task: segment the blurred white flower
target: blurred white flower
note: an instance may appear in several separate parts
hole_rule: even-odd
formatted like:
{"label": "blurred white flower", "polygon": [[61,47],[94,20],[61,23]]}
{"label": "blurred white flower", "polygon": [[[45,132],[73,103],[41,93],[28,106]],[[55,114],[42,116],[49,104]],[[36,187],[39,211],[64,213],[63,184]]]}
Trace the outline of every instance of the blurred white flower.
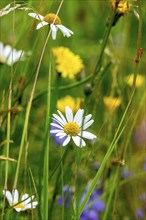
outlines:
{"label": "blurred white flower", "polygon": [[12,11],[13,11],[17,9],[23,10],[27,11],[25,10],[31,10],[31,8],[27,7],[26,8],[26,4],[16,4],[12,3],[5,6],[5,7],[0,10],[0,17],[1,17],[8,14]]}
{"label": "blurred white flower", "polygon": [[60,139],[65,138],[65,139],[63,142],[62,146],[66,146],[70,141],[72,138],[74,142],[78,147],[83,147],[87,145],[83,139],[83,138],[93,140],[91,139],[95,139],[96,137],[95,135],[87,131],[85,131],[87,128],[91,126],[91,124],[95,121],[92,119],[91,121],[92,114],[88,114],[88,115],[84,117],[84,111],[83,109],[79,109],[75,115],[74,117],[71,109],[67,106],[66,106],[65,110],[66,118],[64,117],[62,113],[58,110],[59,116],[55,114],[53,114],[53,120],[57,122],[58,123],[51,123],[51,125],[55,127],[54,129],[49,132],[57,135]]}
{"label": "blurred white flower", "polygon": [[24,52],[21,50],[17,50],[13,48],[9,45],[4,46],[4,45],[1,41],[0,43],[0,63],[4,63],[10,66],[14,64],[12,63],[18,62],[16,61],[23,60],[24,58]]}
{"label": "blurred white flower", "polygon": [[61,24],[61,20],[60,19],[56,14],[52,13],[50,13],[45,16],[43,16],[39,14],[33,13],[29,13],[28,15],[40,21],[42,21],[37,25],[36,29],[39,29],[43,27],[43,26],[50,25],[50,26],[52,33],[52,37],[54,41],[56,38],[58,28],[59,29],[60,29],[63,34],[64,38],[66,35],[66,37],[70,37],[73,33],[73,32]]}
{"label": "blurred white flower", "polygon": [[13,189],[12,192],[11,194],[11,192],[7,190],[3,190],[3,195],[5,195],[7,199],[10,206],[14,206],[13,207],[17,212],[24,211],[28,209],[32,209],[36,208],[37,204],[38,206],[38,201],[31,202],[33,201],[31,200],[33,200],[35,196],[34,195],[30,196],[28,194],[24,194],[22,197],[21,201],[17,201],[19,200],[19,194],[17,189]]}

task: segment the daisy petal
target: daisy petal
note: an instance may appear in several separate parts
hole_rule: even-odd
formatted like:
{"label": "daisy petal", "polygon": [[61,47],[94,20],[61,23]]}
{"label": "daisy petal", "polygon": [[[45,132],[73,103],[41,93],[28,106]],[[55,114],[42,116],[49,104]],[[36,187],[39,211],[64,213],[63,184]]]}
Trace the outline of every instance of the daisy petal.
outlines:
{"label": "daisy petal", "polygon": [[25,208],[27,209],[31,209],[36,208],[37,204],[38,206],[38,201],[37,201],[27,204]]}
{"label": "daisy petal", "polygon": [[68,123],[67,122],[65,118],[62,113],[58,110],[58,112],[60,116],[64,122],[64,123]]}
{"label": "daisy petal", "polygon": [[38,20],[39,20],[43,21],[44,17],[42,15],[34,13],[28,13],[28,15]]}
{"label": "daisy petal", "polygon": [[89,121],[83,125],[83,130],[84,130],[91,126],[92,123],[93,125],[94,120],[93,119]]}
{"label": "daisy petal", "polygon": [[83,131],[79,133],[80,136],[87,139],[91,139],[91,140],[97,137],[93,134],[87,131]]}
{"label": "daisy petal", "polygon": [[93,114],[88,114],[88,115],[84,117],[84,125],[86,123],[91,119],[92,115]]}
{"label": "daisy petal", "polygon": [[71,109],[70,109],[67,105],[65,109],[66,117],[68,122],[72,122],[73,120],[73,113]]}
{"label": "daisy petal", "polygon": [[69,142],[71,138],[69,135],[68,135],[66,139],[64,141],[62,145],[62,146],[66,146]]}
{"label": "daisy petal", "polygon": [[64,134],[61,136],[60,134],[59,139],[65,138],[64,137],[68,135]]}
{"label": "daisy petal", "polygon": [[[33,200],[35,196],[34,195],[30,197],[29,196],[28,194],[24,194],[22,197],[22,200],[25,200],[23,202],[24,206],[25,206],[31,202],[32,204],[32,200]],[[28,198],[28,199],[27,200],[27,198]]]}
{"label": "daisy petal", "polygon": [[53,24],[51,24],[50,27],[52,31],[52,39],[55,40],[56,38],[58,27]]}
{"label": "daisy petal", "polygon": [[83,119],[84,110],[83,109],[79,109],[76,114],[73,121],[79,125],[80,127],[82,125]]}
{"label": "daisy petal", "polygon": [[14,209],[18,212],[22,211],[22,208],[16,208],[14,205]]}
{"label": "daisy petal", "polygon": [[66,135],[67,134],[63,132],[65,131],[62,131],[58,133],[55,135],[58,136]]}
{"label": "daisy petal", "polygon": [[56,26],[60,29],[63,34],[63,36],[65,36],[70,37],[73,33],[73,32],[64,26],[62,25],[58,25]]}
{"label": "daisy petal", "polygon": [[58,128],[62,129],[62,127],[56,123],[51,123],[52,126]]}
{"label": "daisy petal", "polygon": [[3,195],[5,195],[8,201],[10,206],[14,205],[13,204],[13,200],[12,195],[10,192],[11,191],[5,190],[3,190]]}
{"label": "daisy petal", "polygon": [[12,191],[12,195],[13,203],[15,202],[18,203],[19,195],[18,190],[17,189],[13,189]]}
{"label": "daisy petal", "polygon": [[72,136],[72,138],[74,142],[78,147],[82,147],[86,146],[86,144],[84,140],[78,136]]}
{"label": "daisy petal", "polygon": [[64,126],[65,123],[64,122],[62,119],[62,118],[55,114],[53,114],[54,119],[56,119],[56,120],[60,125]]}
{"label": "daisy petal", "polygon": [[48,23],[44,21],[43,21],[39,23],[36,28],[37,30],[43,27],[44,26],[48,25]]}
{"label": "daisy petal", "polygon": [[51,129],[50,133],[57,133],[63,130],[54,130],[56,129],[52,130]]}

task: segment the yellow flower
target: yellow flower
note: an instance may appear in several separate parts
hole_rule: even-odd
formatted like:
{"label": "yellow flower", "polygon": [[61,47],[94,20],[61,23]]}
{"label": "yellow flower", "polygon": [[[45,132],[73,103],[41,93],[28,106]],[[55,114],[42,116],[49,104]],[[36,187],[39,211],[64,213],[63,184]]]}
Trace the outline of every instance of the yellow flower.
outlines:
{"label": "yellow flower", "polygon": [[[140,88],[144,83],[145,79],[144,76],[143,76],[139,74],[138,74],[136,78],[136,85],[135,83],[136,88]],[[131,74],[126,77],[125,76],[125,81],[131,88],[133,85],[134,74]]]}
{"label": "yellow flower", "polygon": [[129,0],[119,0],[119,4],[117,0],[111,0],[112,8],[115,9],[113,8],[117,7],[116,12],[119,14],[125,15],[123,14],[127,13],[127,10],[128,12],[131,6],[128,1]]}
{"label": "yellow flower", "polygon": [[57,108],[62,112],[66,111],[65,110],[65,107],[68,106],[72,109],[73,112],[75,112],[80,108],[81,100],[82,102],[81,98],[74,98],[70,96],[65,96],[67,97],[64,97],[57,101]]}
{"label": "yellow flower", "polygon": [[104,104],[108,111],[110,111],[114,112],[120,105],[122,101],[123,100],[119,97],[120,98],[115,98],[111,96],[107,97],[104,97],[103,100]]}
{"label": "yellow flower", "polygon": [[67,77],[71,79],[73,79],[83,68],[84,67],[83,62],[79,56],[74,54],[73,52],[68,49],[70,48],[62,47],[57,47],[52,49],[52,52],[55,58],[56,64],[56,69],[58,73],[61,73],[62,77],[66,78]]}

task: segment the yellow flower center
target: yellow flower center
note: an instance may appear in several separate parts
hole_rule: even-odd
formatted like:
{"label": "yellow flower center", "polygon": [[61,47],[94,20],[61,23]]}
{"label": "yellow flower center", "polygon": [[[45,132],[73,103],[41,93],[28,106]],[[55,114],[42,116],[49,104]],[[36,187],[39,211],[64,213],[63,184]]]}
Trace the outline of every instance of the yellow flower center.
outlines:
{"label": "yellow flower center", "polygon": [[[18,204],[18,202],[14,202],[13,204],[15,208],[21,208],[21,209],[25,208],[25,207],[22,202]],[[18,205],[15,205],[16,204]]]}
{"label": "yellow flower center", "polygon": [[80,131],[80,129],[78,125],[74,122],[67,122],[69,123],[65,124],[64,128],[64,132],[68,135],[72,136],[76,136]]}
{"label": "yellow flower center", "polygon": [[57,15],[53,13],[51,13],[47,14],[44,18],[44,21],[49,23],[50,24],[55,23],[53,24],[57,25],[61,24],[61,20]]}

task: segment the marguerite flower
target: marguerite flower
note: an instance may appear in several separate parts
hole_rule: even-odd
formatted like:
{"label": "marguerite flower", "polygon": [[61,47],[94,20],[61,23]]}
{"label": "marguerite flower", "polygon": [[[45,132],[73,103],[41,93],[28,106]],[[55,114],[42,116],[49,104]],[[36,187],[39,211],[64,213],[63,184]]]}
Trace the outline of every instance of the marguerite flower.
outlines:
{"label": "marguerite flower", "polygon": [[11,194],[11,192],[7,190],[3,190],[3,193],[6,197],[8,201],[10,206],[14,206],[13,207],[17,212],[24,211],[28,209],[32,209],[36,208],[37,204],[38,206],[38,201],[33,201],[32,203],[32,199],[33,200],[35,196],[34,195],[30,196],[28,194],[24,194],[22,197],[21,201],[17,201],[19,200],[19,194],[17,189],[13,189],[12,192]]}
{"label": "marguerite flower", "polygon": [[65,138],[65,139],[63,142],[62,146],[65,146],[70,142],[71,138],[78,147],[83,147],[87,145],[83,139],[83,138],[93,140],[91,139],[95,139],[96,137],[95,135],[85,130],[94,122],[93,118],[92,120],[90,120],[92,116],[93,115],[89,114],[86,116],[82,116],[84,115],[84,111],[83,109],[79,109],[75,115],[74,117],[71,109],[67,106],[66,105],[65,111],[66,119],[63,115],[58,109],[58,111],[59,117],[57,114],[53,114],[53,120],[54,120],[58,123],[52,123],[50,124],[56,127],[56,130],[54,129],[49,132],[51,133],[55,133],[60,139]]}
{"label": "marguerite flower", "polygon": [[40,21],[42,21],[37,25],[36,29],[39,29],[46,25],[50,25],[50,26],[52,33],[52,37],[54,41],[56,38],[57,30],[60,29],[63,34],[64,38],[66,35],[66,37],[70,37],[73,33],[73,32],[61,24],[61,20],[56,14],[52,13],[50,13],[45,16],[43,16],[39,14],[33,13],[29,13],[28,15]]}
{"label": "marguerite flower", "polygon": [[23,57],[24,59],[24,52],[21,50],[17,50],[13,48],[9,45],[4,46],[4,45],[1,41],[0,44],[0,63],[4,63],[10,66],[14,64],[12,63],[14,63],[20,60],[21,57],[21,61]]}

